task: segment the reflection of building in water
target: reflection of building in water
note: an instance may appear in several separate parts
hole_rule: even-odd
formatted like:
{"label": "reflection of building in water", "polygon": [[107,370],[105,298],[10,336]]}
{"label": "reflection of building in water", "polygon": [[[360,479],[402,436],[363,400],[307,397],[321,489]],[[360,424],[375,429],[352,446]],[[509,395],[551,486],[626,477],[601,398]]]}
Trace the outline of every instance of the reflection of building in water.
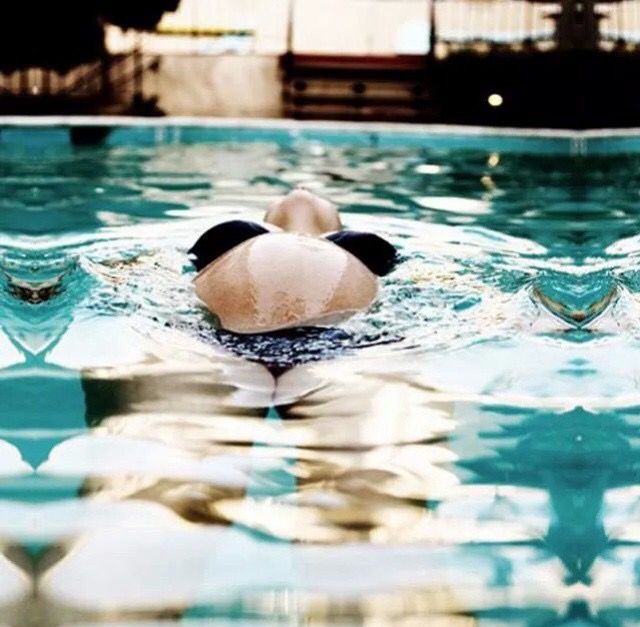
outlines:
{"label": "reflection of building in water", "polygon": [[[84,505],[121,516],[117,533],[102,523],[82,531],[43,576],[40,589],[56,602],[94,613],[116,605],[122,613],[187,612],[193,607],[225,608],[237,602],[248,611],[273,615],[285,612],[284,590],[301,612],[346,612],[385,620],[422,611],[448,613],[482,609],[508,603],[510,586],[530,581],[528,603],[554,608],[562,574],[552,552],[544,560],[538,544],[548,526],[545,491],[520,488],[497,472],[487,482],[466,478],[463,469],[492,449],[470,451],[456,443],[458,422],[471,420],[473,413],[400,368],[349,361],[298,367],[276,380],[259,374],[261,366],[207,350],[188,353],[195,345],[164,334],[162,348],[144,344],[144,363],[116,368],[85,368],[84,385],[91,433],[71,438],[57,446],[40,470],[46,477],[84,476]],[[485,417],[481,430],[492,428]]]}
{"label": "reflection of building in water", "polygon": [[[634,482],[636,429],[633,414],[593,414],[485,404],[469,393],[447,391],[436,370],[398,360],[353,359],[301,366],[275,379],[261,366],[206,347],[171,332],[148,337],[125,331],[126,321],[113,321],[105,339],[126,334],[119,367],[102,366],[100,349],[85,357],[83,383],[90,432],[74,435],[54,447],[38,476],[52,480],[83,477],[82,500],[54,504],[2,505],[0,536],[25,538],[24,517],[33,520],[31,543],[40,547],[26,559],[27,571],[39,572],[40,603],[76,620],[109,611],[114,620],[213,616],[231,610],[272,619],[289,615],[368,619],[388,622],[429,613],[446,615],[443,624],[458,625],[461,613],[480,616],[496,607],[508,607],[517,615],[533,611],[556,622],[590,616],[615,602],[635,603],[633,569],[638,557],[633,544],[634,526],[614,527],[622,504],[606,497],[608,490]],[[70,334],[52,355],[60,365],[79,355],[72,345],[87,333]]]}
{"label": "reflection of building in water", "polygon": [[[155,369],[116,373],[116,378],[104,372],[85,374],[84,383],[88,414],[93,425],[92,438],[68,443],[50,461],[70,462],[87,446],[115,447],[109,459],[122,461],[127,452],[113,436],[147,443],[149,455],[176,452],[183,467],[215,472],[226,464],[234,467],[242,488],[248,480],[255,484],[255,496],[233,486],[201,486],[205,494],[195,506],[208,508],[211,521],[237,522],[287,540],[312,541],[342,541],[384,536],[391,514],[396,511],[398,530],[407,525],[407,536],[418,533],[428,513],[411,503],[395,504],[389,498],[404,498],[425,502],[457,484],[455,476],[437,466],[451,457],[437,442],[453,429],[444,404],[430,401],[429,395],[383,374],[348,378],[328,384],[314,375],[313,369],[295,368],[274,379],[261,366],[229,356],[201,372],[193,371],[164,378]],[[263,497],[273,490],[281,494],[280,503]],[[107,467],[104,474],[110,477],[118,469]],[[265,384],[261,391],[255,388],[261,376]],[[252,399],[241,387],[252,386]],[[243,395],[252,405],[240,406]],[[309,525],[298,524],[300,515]],[[196,517],[207,520],[202,510]],[[391,416],[388,407],[396,407]]]}
{"label": "reflection of building in water", "polygon": [[[635,482],[636,421],[632,413],[564,411],[562,405],[611,392],[612,378],[625,385],[618,371],[600,375],[595,392],[581,342],[570,346],[525,333],[525,339],[475,343],[463,350],[403,352],[396,346],[292,368],[276,377],[262,366],[168,329],[149,328],[133,318],[102,316],[59,321],[45,328],[57,341],[45,355],[50,367],[82,370],[82,398],[76,398],[74,418],[83,417],[90,429],[69,431],[28,479],[81,487],[78,499],[66,498],[57,503],[17,504],[14,495],[0,503],[0,538],[17,547],[11,555],[38,583],[38,602],[24,601],[23,612],[55,610],[70,622],[108,615],[115,620],[214,616],[235,611],[242,616],[343,618],[391,624],[404,618],[443,613],[443,624],[458,624],[464,614],[470,623],[501,607],[525,618],[530,611],[550,622],[590,617],[615,603],[636,606],[637,529],[627,523],[630,493],[620,493]],[[616,362],[615,347],[605,343],[591,348],[590,356],[604,369],[606,356]],[[13,459],[15,473],[30,470],[11,447],[0,449],[0,459]],[[599,299],[576,280],[578,304]],[[556,297],[571,306],[571,290],[555,290]],[[566,321],[546,330],[567,333]]]}
{"label": "reflection of building in water", "polygon": [[[396,596],[418,608],[429,598],[431,607],[450,612],[460,608],[460,593],[453,591],[453,580],[443,583],[436,567],[423,575],[424,559],[435,544],[464,542],[474,532],[469,528],[454,530],[435,518],[423,502],[437,500],[459,484],[454,473],[441,467],[452,459],[443,440],[452,429],[448,402],[432,401],[430,391],[381,373],[348,376],[343,369],[339,380],[328,381],[303,368],[285,374],[277,382],[259,365],[207,350],[188,353],[189,344],[164,335],[161,348],[141,342],[138,365],[85,369],[84,387],[91,434],[72,437],[55,447],[39,471],[44,477],[87,477],[83,490],[88,524],[94,510],[98,526],[80,526],[43,575],[40,588],[50,600],[91,612],[116,604],[123,612],[181,610],[192,605],[226,605],[240,599],[264,612],[266,599],[274,599],[276,611],[284,611],[283,586],[307,608],[331,608],[338,569],[349,606],[356,612],[389,612],[382,607],[366,610],[363,598]],[[378,560],[382,549],[390,571],[372,573],[364,583],[344,569],[346,560],[359,570]],[[60,362],[78,353],[62,343],[54,357]],[[252,580],[243,555],[264,566]],[[428,557],[453,568],[453,556]],[[402,581],[413,580],[412,591],[402,591]],[[117,534],[103,522],[112,515]],[[33,510],[39,520],[51,510]],[[427,542],[415,555],[411,545]],[[490,569],[490,562],[480,558],[481,569]]]}

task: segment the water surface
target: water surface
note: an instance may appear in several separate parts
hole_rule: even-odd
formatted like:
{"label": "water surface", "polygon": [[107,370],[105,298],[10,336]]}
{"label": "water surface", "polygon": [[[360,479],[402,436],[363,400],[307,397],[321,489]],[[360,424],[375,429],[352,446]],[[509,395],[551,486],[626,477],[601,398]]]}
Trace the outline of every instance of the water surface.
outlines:
{"label": "water surface", "polygon": [[[572,150],[556,140],[458,137],[403,141],[357,133],[340,141],[320,133],[289,137],[208,137],[164,131],[152,141],[111,142],[101,147],[73,148],[61,130],[10,129],[0,132],[0,399],[0,622],[12,625],[407,625],[632,625],[639,621],[640,395],[639,153],[630,150]],[[187,249],[205,228],[229,218],[260,219],[267,204],[299,184],[340,204],[347,227],[378,232],[399,247],[403,262],[383,281],[380,297],[371,310],[336,328],[248,338],[219,331],[193,294]]]}

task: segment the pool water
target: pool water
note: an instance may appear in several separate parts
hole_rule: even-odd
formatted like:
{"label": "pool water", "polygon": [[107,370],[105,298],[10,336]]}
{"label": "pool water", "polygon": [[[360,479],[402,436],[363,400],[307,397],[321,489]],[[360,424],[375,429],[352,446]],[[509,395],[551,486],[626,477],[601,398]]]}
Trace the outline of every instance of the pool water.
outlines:
{"label": "pool water", "polygon": [[[531,136],[302,127],[303,131],[148,126],[116,128],[101,147],[73,147],[62,126],[0,128],[0,624],[148,626],[257,625],[572,625],[636,625],[640,620],[640,142],[632,137]],[[347,227],[378,232],[398,246],[402,263],[383,281],[380,297],[371,309],[336,328],[247,337],[221,332],[194,296],[186,251],[204,229],[227,218],[260,219],[267,204],[299,184],[340,204]]]}

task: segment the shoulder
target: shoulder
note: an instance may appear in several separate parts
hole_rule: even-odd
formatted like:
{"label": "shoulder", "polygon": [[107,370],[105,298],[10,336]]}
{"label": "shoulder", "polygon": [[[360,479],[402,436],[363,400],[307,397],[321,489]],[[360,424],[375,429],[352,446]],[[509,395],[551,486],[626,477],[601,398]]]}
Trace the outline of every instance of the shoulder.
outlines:
{"label": "shoulder", "polygon": [[271,232],[264,226],[250,221],[232,220],[214,226],[202,234],[188,252],[190,258],[195,267],[199,271],[233,248],[250,239]]}
{"label": "shoulder", "polygon": [[397,262],[398,255],[395,247],[389,242],[375,234],[366,232],[344,230],[329,234],[325,238],[349,252],[361,261],[370,271],[379,276],[383,276],[391,272]]}

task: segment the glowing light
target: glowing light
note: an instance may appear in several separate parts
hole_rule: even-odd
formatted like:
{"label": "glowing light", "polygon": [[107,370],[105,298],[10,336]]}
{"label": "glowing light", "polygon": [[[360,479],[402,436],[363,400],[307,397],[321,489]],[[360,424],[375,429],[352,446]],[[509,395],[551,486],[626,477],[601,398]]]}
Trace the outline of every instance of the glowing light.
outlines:
{"label": "glowing light", "polygon": [[490,106],[494,107],[498,107],[502,105],[503,103],[503,98],[500,94],[494,93],[488,97],[488,102]]}
{"label": "glowing light", "polygon": [[415,198],[415,202],[425,208],[461,214],[477,215],[490,213],[491,209],[490,203],[486,200],[458,197],[441,197],[431,196],[429,197],[419,197]]}
{"label": "glowing light", "polygon": [[415,171],[421,174],[429,174],[433,175],[443,173],[443,167],[439,165],[433,164],[428,164],[427,163],[416,166]]}
{"label": "glowing light", "polygon": [[487,175],[483,175],[480,180],[483,185],[486,189],[491,190],[491,191],[495,189],[495,184],[491,177]]}
{"label": "glowing light", "polygon": [[499,165],[500,161],[500,156],[499,154],[494,152],[490,154],[487,161],[487,165],[490,167],[495,167]]}

